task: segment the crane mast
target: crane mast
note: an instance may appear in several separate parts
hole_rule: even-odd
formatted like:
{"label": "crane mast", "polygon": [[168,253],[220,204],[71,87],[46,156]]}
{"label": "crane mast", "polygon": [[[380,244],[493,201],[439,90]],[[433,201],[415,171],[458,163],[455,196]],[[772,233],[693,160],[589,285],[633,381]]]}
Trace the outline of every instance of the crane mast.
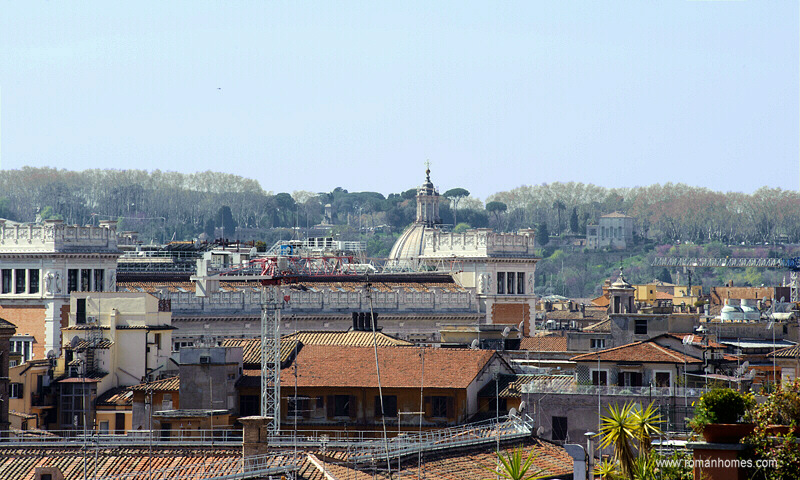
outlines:
{"label": "crane mast", "polygon": [[238,265],[212,266],[208,260],[198,260],[197,274],[190,278],[196,283],[196,296],[206,296],[217,291],[221,280],[238,281],[258,281],[261,285],[261,377],[260,411],[262,416],[267,417],[269,435],[277,435],[280,430],[280,405],[281,335],[280,330],[281,310],[290,297],[283,295],[281,285],[295,283],[302,277],[320,278],[358,275],[352,256],[338,255],[299,255],[257,257]]}

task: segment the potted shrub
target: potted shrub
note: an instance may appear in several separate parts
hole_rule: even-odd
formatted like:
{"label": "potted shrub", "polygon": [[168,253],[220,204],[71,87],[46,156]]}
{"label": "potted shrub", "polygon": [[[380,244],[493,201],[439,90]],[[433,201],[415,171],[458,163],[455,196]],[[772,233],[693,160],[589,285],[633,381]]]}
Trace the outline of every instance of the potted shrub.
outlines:
{"label": "potted shrub", "polygon": [[715,388],[701,396],[695,409],[695,415],[689,424],[696,432],[701,433],[706,441],[712,443],[737,443],[752,432],[756,425],[740,421],[755,403],[752,394],[745,394],[729,388]]}
{"label": "potted shrub", "polygon": [[761,430],[768,434],[779,435],[794,434],[800,426],[800,379],[795,379],[792,383],[778,383],[768,396],[765,402],[757,406],[751,410],[749,417],[756,425],[757,434]]}

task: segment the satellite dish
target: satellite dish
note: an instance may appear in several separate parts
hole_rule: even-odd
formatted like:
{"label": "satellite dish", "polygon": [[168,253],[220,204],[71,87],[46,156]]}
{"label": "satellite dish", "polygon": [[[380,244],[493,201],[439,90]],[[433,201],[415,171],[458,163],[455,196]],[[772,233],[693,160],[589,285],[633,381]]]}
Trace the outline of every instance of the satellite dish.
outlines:
{"label": "satellite dish", "polygon": [[509,416],[511,417],[515,417],[519,414],[518,413],[517,409],[512,407],[509,411]]}
{"label": "satellite dish", "polygon": [[470,348],[474,350],[478,349],[478,347],[479,343],[477,339],[474,339],[470,345]]}
{"label": "satellite dish", "polygon": [[502,335],[504,338],[508,336],[510,333],[510,327],[505,327],[503,331],[502,330]]}
{"label": "satellite dish", "polygon": [[746,370],[750,365],[749,361],[746,361],[742,364],[743,370]]}
{"label": "satellite dish", "polygon": [[47,359],[52,360],[56,358],[57,358],[57,354],[52,350],[49,350],[46,356]]}
{"label": "satellite dish", "polygon": [[518,325],[518,329],[521,331],[525,330],[524,329],[524,326],[525,320],[522,320]]}
{"label": "satellite dish", "polygon": [[79,343],[81,340],[82,339],[78,336],[74,336],[71,340],[70,342],[70,346],[74,349]]}
{"label": "satellite dish", "polygon": [[539,426],[536,431],[536,435],[537,437],[541,437],[544,432],[544,430],[543,426]]}
{"label": "satellite dish", "polygon": [[527,405],[525,401],[522,401],[519,406],[519,411],[521,412],[525,409],[526,405]]}

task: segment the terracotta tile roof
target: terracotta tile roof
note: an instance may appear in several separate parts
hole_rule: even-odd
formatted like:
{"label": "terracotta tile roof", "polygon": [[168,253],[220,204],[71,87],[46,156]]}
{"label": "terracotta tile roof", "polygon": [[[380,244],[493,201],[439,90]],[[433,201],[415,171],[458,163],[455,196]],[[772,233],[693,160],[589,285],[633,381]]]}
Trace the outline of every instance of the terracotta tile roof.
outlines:
{"label": "terracotta tile roof", "polygon": [[81,377],[70,377],[57,380],[58,383],[96,383],[100,382],[105,375],[101,376]]}
{"label": "terracotta tile roof", "polygon": [[[690,341],[693,346],[701,348],[723,349],[727,348],[725,346],[717,342],[710,340],[706,340],[706,337],[702,335],[690,334],[668,333],[663,335],[672,337],[683,341],[684,338],[688,336],[691,337]],[[708,343],[704,343],[705,340]]]}
{"label": "terracotta tile roof", "polygon": [[[23,448],[5,448],[0,451],[0,479],[34,480],[36,467],[50,466],[59,468],[66,480],[76,480],[83,479],[83,462],[86,461],[87,472],[93,479],[97,467],[97,478],[127,474],[141,473],[134,478],[147,478],[148,467],[154,472],[170,468],[183,467],[197,467],[197,478],[209,478],[200,475],[203,466],[228,459],[241,458],[241,447],[237,448],[217,447],[213,449],[200,449],[167,447],[161,446],[152,450],[152,457],[148,452],[148,448],[100,448],[97,452],[97,464],[95,464],[94,449],[91,455],[84,455],[79,447],[33,447],[27,446]],[[165,478],[154,474],[153,480]]]}
{"label": "terracotta tile roof", "polygon": [[668,293],[659,291],[655,291],[655,298],[658,300],[671,300],[675,297],[674,296]]}
{"label": "terracotta tile roof", "polygon": [[77,331],[97,329],[106,330],[110,330],[110,326],[100,325],[69,325],[71,326],[64,327],[60,330]]}
{"label": "terracotta tile roof", "polygon": [[548,335],[546,336],[525,337],[521,339],[519,350],[555,352],[567,352],[567,339],[565,336],[555,335]]}
{"label": "terracotta tile roof", "polygon": [[[441,348],[426,349],[414,348],[378,347],[378,354],[381,376],[381,383],[384,388],[418,388],[423,380],[422,361],[421,357],[424,351],[424,388],[466,388],[495,354],[495,351]],[[378,387],[373,347],[352,347],[317,345],[308,345],[303,347],[295,360],[297,367],[297,386],[304,387]]]}
{"label": "terracotta tile roof", "polygon": [[[196,448],[160,446],[149,452],[147,447],[130,447],[100,448],[97,452],[97,464],[94,453],[85,456],[79,447],[43,447],[3,448],[0,457],[0,478],[6,479],[33,480],[36,467],[49,466],[58,468],[67,480],[83,479],[83,464],[85,459],[87,473],[98,478],[123,475],[145,479],[148,471],[152,469],[154,479],[163,480],[169,469],[180,468],[183,475],[207,478],[232,473],[228,471],[213,471],[208,468],[217,462],[241,458],[241,447]],[[415,454],[403,460],[399,478],[438,480],[480,480],[486,478],[496,465],[496,457],[493,444],[438,451],[423,451],[421,465],[417,465]],[[297,479],[306,480],[328,480],[330,475],[340,480],[389,480],[385,472],[374,474],[371,468],[359,470],[348,464],[346,452],[330,449],[323,454],[313,451],[308,452],[314,460],[301,461]],[[524,458],[534,451],[534,468],[547,470],[543,474],[549,478],[566,476],[572,473],[572,460],[563,448],[539,439],[529,438],[521,441],[502,445],[500,450],[504,455],[522,447]],[[423,477],[416,476],[421,470]]]}
{"label": "terracotta tile roof", "polygon": [[[243,351],[243,364],[261,364],[261,340],[257,338],[251,338],[249,339],[223,339],[222,343],[222,347],[242,347]],[[281,341],[280,362],[283,364],[291,360],[295,349],[302,348],[299,342],[283,338]]]}
{"label": "terracotta tile roof", "polygon": [[128,387],[117,387],[108,390],[97,398],[96,403],[97,406],[127,406],[132,405],[133,393]]}
{"label": "terracotta tile roof", "polygon": [[702,361],[694,357],[678,352],[657,344],[651,341],[642,341],[628,344],[591,353],[575,356],[570,359],[572,361],[597,361],[599,356],[601,361],[616,362],[657,363],[676,363],[680,364],[687,363],[702,363]]}
{"label": "terracotta tile roof", "polygon": [[610,333],[611,329],[611,324],[610,319],[606,319],[595,324],[588,326],[583,329],[584,332],[593,332],[606,333]]}
{"label": "terracotta tile roof", "polygon": [[22,412],[18,412],[14,410],[9,409],[8,413],[12,416],[18,417],[24,419],[33,419],[37,418],[37,415],[33,414],[29,414]]}
{"label": "terracotta tile roof", "polygon": [[136,391],[148,391],[151,389],[154,391],[179,391],[180,381],[179,375],[167,378],[139,384],[127,388],[131,390]]}
{"label": "terracotta tile roof", "polygon": [[0,318],[0,329],[16,329],[16,327],[13,323],[9,322],[4,319]]}
{"label": "terracotta tile roof", "polygon": [[85,339],[81,339],[76,345],[66,344],[63,348],[67,350],[72,350],[79,351],[87,349],[91,347],[98,349],[108,349],[115,343],[110,340],[104,338],[93,346]]}
{"label": "terracotta tile roof", "polygon": [[610,305],[610,301],[608,296],[604,295],[600,295],[602,296],[592,299],[592,304],[598,307],[606,308]]}
{"label": "terracotta tile roof", "polygon": [[[285,336],[284,338],[298,340],[304,345],[329,345],[352,346],[373,346],[373,333],[366,331],[301,331],[296,333]],[[413,343],[398,339],[389,335],[377,331],[375,340],[378,346],[413,346]]]}
{"label": "terracotta tile roof", "polygon": [[[497,458],[492,446],[478,446],[435,452],[427,451],[423,453],[421,467],[416,462],[416,454],[402,460],[400,472],[393,471],[396,477],[412,480],[482,480],[493,475]],[[504,456],[512,452],[515,448],[522,447],[524,459],[534,451],[533,469],[546,469],[541,475],[547,478],[556,478],[571,475],[573,471],[572,459],[562,447],[533,437],[522,441],[502,445],[500,449]],[[389,480],[385,473],[378,473],[374,475],[371,469],[357,470],[346,464],[341,464],[328,461],[323,463],[325,471],[337,479],[346,480]],[[300,470],[300,478],[307,480],[324,480],[328,477],[312,464]],[[322,455],[318,459],[322,464]],[[418,476],[421,470],[422,477]]]}
{"label": "terracotta tile roof", "polygon": [[778,358],[796,358],[800,353],[800,344],[778,349],[773,353],[769,353],[767,356],[771,357],[774,356]]}

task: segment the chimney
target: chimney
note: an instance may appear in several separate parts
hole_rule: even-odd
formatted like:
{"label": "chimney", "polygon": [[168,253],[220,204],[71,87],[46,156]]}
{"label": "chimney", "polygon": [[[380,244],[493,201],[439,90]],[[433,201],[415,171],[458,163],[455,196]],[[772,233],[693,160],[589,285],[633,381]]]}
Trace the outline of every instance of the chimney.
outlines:
{"label": "chimney", "polygon": [[583,446],[576,444],[567,444],[563,447],[573,460],[573,479],[578,480],[582,480],[587,478],[587,457]]}
{"label": "chimney", "polygon": [[586,318],[585,309],[585,304],[582,303],[580,306],[581,318],[584,319]]}

